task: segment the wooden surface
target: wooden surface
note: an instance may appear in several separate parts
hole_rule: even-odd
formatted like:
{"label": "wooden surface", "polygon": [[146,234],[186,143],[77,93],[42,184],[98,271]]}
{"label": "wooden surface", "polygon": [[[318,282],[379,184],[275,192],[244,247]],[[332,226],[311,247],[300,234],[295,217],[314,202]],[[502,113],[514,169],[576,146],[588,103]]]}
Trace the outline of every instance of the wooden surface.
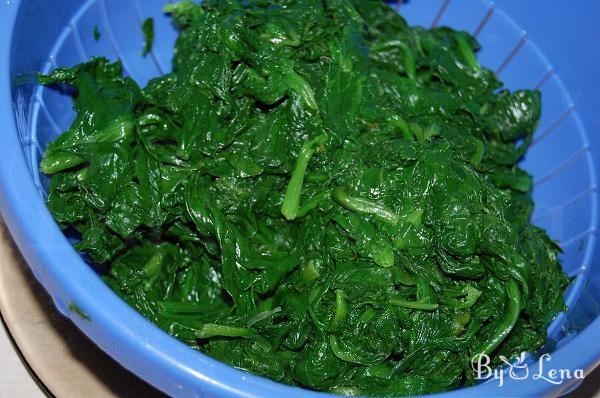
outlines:
{"label": "wooden surface", "polygon": [[[98,348],[65,318],[55,310],[49,297],[33,276],[18,251],[0,218],[0,310],[8,333],[0,329],[0,398],[9,397],[39,398],[44,394],[33,382],[34,378],[47,393],[59,398],[65,397],[106,398],[117,397],[148,398],[164,396],[121,367]],[[581,387],[568,397],[572,398],[600,398],[600,370],[596,370],[586,379]],[[10,343],[11,338],[24,363],[19,360],[14,348]],[[33,375],[27,373],[26,366]]]}

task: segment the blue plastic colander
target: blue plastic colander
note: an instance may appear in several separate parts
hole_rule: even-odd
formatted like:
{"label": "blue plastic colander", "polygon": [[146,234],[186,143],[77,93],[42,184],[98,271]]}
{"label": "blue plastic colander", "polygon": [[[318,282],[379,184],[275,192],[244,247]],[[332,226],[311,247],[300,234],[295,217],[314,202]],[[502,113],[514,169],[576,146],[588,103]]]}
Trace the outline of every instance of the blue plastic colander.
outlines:
{"label": "blue plastic colander", "polygon": [[[280,384],[233,369],[193,350],[156,328],[118,298],[82,259],[58,227],[44,204],[47,178],[39,173],[38,162],[45,146],[69,126],[74,117],[71,99],[60,93],[34,84],[35,71],[48,72],[56,67],[77,64],[96,54],[123,61],[125,72],[143,85],[151,78],[169,70],[176,31],[161,10],[167,0],[0,0],[0,210],[17,244],[37,278],[52,297],[57,308],[120,364],[162,391],[177,397],[220,396],[307,397],[320,394]],[[566,296],[569,311],[558,316],[549,329],[549,336],[556,343],[551,360],[543,364],[546,373],[558,369],[589,371],[600,362],[600,260],[596,246],[598,203],[596,172],[600,166],[600,23],[600,2],[586,1],[503,0],[498,6],[483,0],[414,0],[400,6],[399,10],[411,23],[427,27],[445,25],[472,32],[484,47],[478,58],[483,65],[495,70],[510,89],[539,88],[543,95],[543,116],[532,147],[521,165],[535,177],[533,222],[546,229],[565,251],[561,258],[565,271],[575,279]],[[560,395],[578,383],[574,378],[555,385],[540,378],[530,377],[524,380],[505,379],[502,388],[495,379],[466,389],[439,395],[443,397],[476,396],[527,396]],[[149,57],[141,57],[142,42],[141,23],[147,16],[155,19],[156,43]],[[88,321],[68,308],[74,303],[90,317]],[[94,39],[95,26],[101,35],[100,40]]]}

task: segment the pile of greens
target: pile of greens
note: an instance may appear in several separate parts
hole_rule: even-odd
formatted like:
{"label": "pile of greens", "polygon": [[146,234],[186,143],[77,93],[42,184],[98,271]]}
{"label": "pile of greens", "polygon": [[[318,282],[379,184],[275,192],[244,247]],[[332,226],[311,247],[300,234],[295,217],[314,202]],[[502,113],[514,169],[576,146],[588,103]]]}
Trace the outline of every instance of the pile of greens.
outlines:
{"label": "pile of greens", "polygon": [[47,204],[60,225],[81,235],[76,248],[106,269],[105,282],[138,311],[172,335],[222,362],[282,382],[339,394],[410,395],[448,390],[474,383],[471,358],[478,353],[510,357],[542,347],[549,322],[564,306],[562,294],[568,283],[556,256],[560,249],[544,231],[530,224],[532,178],[516,165],[527,149],[540,116],[540,93],[528,90],[508,92],[492,72],[480,66],[476,60],[477,42],[470,35],[447,28],[426,29],[410,26],[385,3],[373,0],[205,0],[200,6],[187,1],[166,6],[180,32],[173,61],[173,72],[150,81],[144,89],[122,74],[122,65],[99,58],[40,77],[40,83],[70,87],[77,115],[72,127],[48,146],[40,166],[44,173],[52,175]]}

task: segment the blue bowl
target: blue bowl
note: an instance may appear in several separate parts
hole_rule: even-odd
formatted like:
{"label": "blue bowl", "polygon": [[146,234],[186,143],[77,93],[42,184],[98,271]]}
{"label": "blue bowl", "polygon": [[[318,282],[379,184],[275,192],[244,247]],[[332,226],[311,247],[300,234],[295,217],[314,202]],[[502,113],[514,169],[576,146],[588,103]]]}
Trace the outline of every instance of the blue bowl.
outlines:
{"label": "blue bowl", "polygon": [[[58,310],[72,321],[103,350],[132,372],[161,390],[175,397],[217,396],[222,397],[259,396],[307,397],[322,394],[283,385],[232,368],[193,350],[155,327],[117,297],[73,248],[44,205],[48,179],[39,172],[38,163],[45,146],[69,126],[74,116],[71,99],[62,93],[35,85],[35,72],[76,64],[95,54],[122,60],[126,73],[143,85],[151,78],[169,70],[176,31],[161,10],[167,0],[1,0],[0,9],[0,118],[2,125],[0,149],[0,208],[5,221],[37,279],[51,295]],[[525,2],[505,1],[499,6],[483,0],[414,0],[397,7],[410,23],[429,27],[444,24],[476,34],[484,49],[478,56],[482,64],[496,71],[509,88],[540,88],[543,96],[543,116],[533,146],[521,165],[534,176],[536,209],[532,221],[545,229],[565,249],[561,259],[564,269],[575,280],[565,295],[569,310],[557,317],[548,330],[553,347],[550,360],[524,362],[529,368],[529,375],[518,381],[505,372],[502,387],[498,378],[439,396],[534,396],[563,394],[577,385],[576,370],[590,371],[600,360],[600,318],[600,262],[596,248],[598,198],[595,172],[600,166],[600,47],[599,2],[583,1],[568,7],[565,3],[534,0]],[[140,57],[143,40],[140,25],[146,17],[154,17],[157,41],[149,58]],[[94,39],[95,26],[101,34],[100,40]],[[548,382],[553,370],[560,376]],[[544,377],[535,377],[542,365]]]}

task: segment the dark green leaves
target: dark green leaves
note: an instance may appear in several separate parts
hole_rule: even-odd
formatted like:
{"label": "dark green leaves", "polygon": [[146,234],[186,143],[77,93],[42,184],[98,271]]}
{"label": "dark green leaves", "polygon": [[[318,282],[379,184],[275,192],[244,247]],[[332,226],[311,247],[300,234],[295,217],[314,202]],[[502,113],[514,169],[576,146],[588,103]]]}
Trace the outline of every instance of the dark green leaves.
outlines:
{"label": "dark green leaves", "polygon": [[[189,0],[164,7],[180,30],[171,73],[154,79],[143,89],[122,74],[121,65],[101,58],[39,78],[40,82],[72,92],[77,116],[71,128],[47,147],[40,166],[51,178],[47,205],[62,227],[81,238],[74,246],[108,271],[103,280],[131,305],[171,335],[228,364],[281,382],[342,394],[393,396],[432,393],[471,384],[470,359],[478,353],[511,356],[538,349],[545,340],[546,326],[563,307],[562,294],[568,282],[556,258],[559,249],[544,232],[530,224],[532,178],[517,166],[529,145],[541,111],[539,92],[498,90],[503,84],[475,59],[479,46],[473,36],[447,28],[412,28],[383,2],[368,0],[271,0],[228,1],[205,0],[200,6]],[[154,30],[152,19],[144,21],[144,56],[151,51]]]}
{"label": "dark green leaves", "polygon": [[154,41],[154,21],[151,17],[144,20],[142,26],[142,30],[144,37],[144,42],[142,54],[145,58],[149,54],[152,49]]}

